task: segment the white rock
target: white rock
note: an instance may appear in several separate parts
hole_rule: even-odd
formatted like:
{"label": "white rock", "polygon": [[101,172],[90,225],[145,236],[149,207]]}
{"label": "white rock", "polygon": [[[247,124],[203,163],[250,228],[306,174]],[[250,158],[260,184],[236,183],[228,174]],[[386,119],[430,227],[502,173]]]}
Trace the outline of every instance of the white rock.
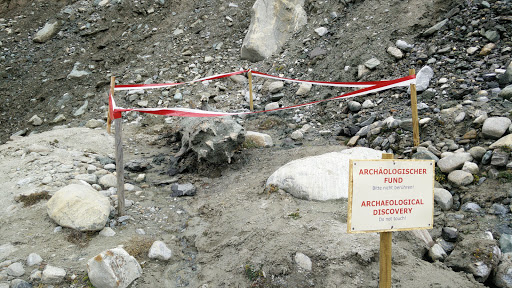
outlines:
{"label": "white rock", "polygon": [[462,168],[462,170],[468,172],[472,174],[479,174],[479,168],[477,164],[473,162],[468,162],[470,161],[466,162],[465,162]]}
{"label": "white rock", "polygon": [[442,247],[438,244],[434,244],[429,250],[429,255],[432,260],[437,261],[444,260],[447,256],[447,254]]}
{"label": "white rock", "polygon": [[88,121],[87,121],[85,125],[88,128],[93,129],[101,127],[105,124],[105,121],[96,119],[92,119]]}
{"label": "white rock", "polygon": [[296,95],[301,96],[305,95],[310,92],[310,91],[312,88],[312,84],[310,83],[301,83],[298,90],[297,89]]}
{"label": "white rock", "polygon": [[299,31],[307,22],[307,14],[303,7],[304,2],[296,1],[289,1],[284,4],[281,2],[276,2],[263,0],[258,0],[253,3],[252,10],[251,23],[242,44],[241,54],[241,58],[254,62],[262,60],[269,57],[281,48],[295,32]]}
{"label": "white rock", "polygon": [[376,105],[369,99],[368,99],[364,101],[362,105],[362,108],[366,109],[375,107]]}
{"label": "white rock", "polygon": [[104,168],[106,170],[116,170],[116,165],[112,163],[104,165],[103,169]]}
{"label": "white rock", "polygon": [[312,262],[310,258],[304,254],[299,252],[297,252],[294,258],[295,261],[299,266],[300,267],[305,270],[310,271],[312,270]]}
{"label": "white rock", "polygon": [[103,176],[99,179],[98,183],[105,188],[113,187],[117,187],[117,178],[115,175],[111,174],[108,174]]}
{"label": "white rock", "polygon": [[171,258],[172,254],[171,250],[166,246],[164,242],[160,241],[155,241],[152,245],[149,251],[148,256],[150,259],[155,259],[167,261]]}
{"label": "white rock", "polygon": [[110,201],[91,187],[78,184],[72,184],[59,189],[47,203],[47,210],[49,217],[61,226],[72,228],[81,231],[95,231],[100,230],[104,227],[110,213]]}
{"label": "white rock", "polygon": [[490,149],[494,149],[496,148],[505,146],[512,147],[512,134],[509,134],[501,138],[489,146]]}
{"label": "white rock", "polygon": [[396,59],[402,59],[404,55],[403,56],[403,52],[399,49],[391,46],[392,47],[388,47],[387,52]]}
{"label": "white rock", "polygon": [[272,110],[280,108],[280,106],[278,102],[272,102],[266,105],[265,106],[265,111],[270,110]]}
{"label": "white rock", "polygon": [[65,270],[61,268],[48,265],[47,265],[43,271],[42,276],[41,282],[45,284],[57,284],[61,283],[66,275],[66,271]]}
{"label": "white rock", "polygon": [[39,126],[43,124],[43,120],[39,117],[37,116],[39,115],[36,115],[32,116],[28,122],[29,123],[33,125],[34,126]]}
{"label": "white rock", "polygon": [[508,129],[512,122],[508,117],[491,117],[487,119],[486,119],[482,127],[482,133],[484,137],[488,138],[497,139],[503,136]]}
{"label": "white rock", "polygon": [[138,183],[145,181],[146,177],[146,174],[145,174],[141,173],[143,174],[138,174],[135,180]]}
{"label": "white rock", "polygon": [[324,27],[321,27],[317,28],[314,30],[319,36],[323,36],[328,33],[328,29]]}
{"label": "white rock", "polygon": [[274,94],[280,92],[284,87],[284,82],[280,81],[275,81],[271,83],[270,84],[268,87],[270,93]]}
{"label": "white rock", "polygon": [[273,142],[271,136],[267,134],[251,131],[247,131],[245,137],[245,141],[246,143],[250,143],[256,146],[257,147],[271,147],[273,146]]}
{"label": "white rock", "polygon": [[97,183],[97,176],[94,174],[80,174],[75,176],[75,179],[85,181],[86,183],[93,184]]}
{"label": "white rock", "polygon": [[100,236],[107,237],[111,237],[115,235],[116,234],[114,230],[109,227],[106,227],[102,229],[99,233]]}
{"label": "white rock", "polygon": [[360,147],[350,149],[347,149],[340,152],[334,152],[316,156],[304,158],[292,161],[283,166],[273,173],[268,179],[266,183],[267,186],[273,184],[298,198],[323,201],[324,200],[348,198],[349,170],[349,159],[382,159],[382,152],[372,149]]}
{"label": "white rock", "polygon": [[25,271],[23,266],[20,262],[16,262],[14,263],[9,265],[6,270],[8,275],[16,277],[19,277],[25,274]]}
{"label": "white rock", "polygon": [[59,27],[59,23],[60,22],[57,21],[49,23],[51,22],[46,23],[44,27],[37,32],[33,39],[33,41],[39,43],[43,43],[47,41],[53,37],[54,35],[58,33]]}
{"label": "white rock", "polygon": [[125,288],[131,284],[136,279],[142,275],[142,268],[134,257],[130,256],[123,248],[115,248],[104,251],[98,255],[88,260],[87,264],[88,278],[95,287],[108,288]]}
{"label": "white rock", "polygon": [[304,137],[303,132],[301,130],[297,130],[295,131],[291,134],[291,138],[294,140],[302,140]]}
{"label": "white rock", "polygon": [[397,40],[395,44],[397,47],[403,51],[409,52],[410,51],[411,51],[414,46],[415,45],[409,44],[405,41],[401,40]]}
{"label": "white rock", "polygon": [[372,58],[368,60],[364,63],[364,65],[365,67],[371,70],[375,69],[381,62],[376,58]]}
{"label": "white rock", "polygon": [[447,173],[451,172],[457,169],[459,169],[463,166],[465,162],[474,160],[473,159],[471,155],[471,154],[464,152],[460,153],[456,153],[450,154],[451,155],[445,157],[442,155],[443,158],[441,159],[437,162],[437,166],[441,169],[442,172]]}
{"label": "white rock", "polygon": [[27,266],[31,267],[29,266],[39,265],[42,261],[43,260],[40,255],[39,255],[35,253],[31,253],[27,258],[26,263],[27,261]]}
{"label": "white rock", "polygon": [[420,70],[416,76],[416,88],[418,92],[425,91],[429,86],[430,81],[433,77],[434,76],[434,72],[432,68],[428,66],[426,66],[421,69]]}
{"label": "white rock", "polygon": [[474,177],[471,173],[464,171],[460,170],[456,170],[451,172],[448,174],[448,180],[457,185],[461,186],[465,186],[470,184],[474,181]]}
{"label": "white rock", "polygon": [[76,78],[80,78],[86,76],[90,74],[90,72],[83,70],[78,70],[80,65],[80,63],[78,62],[76,62],[72,70],[67,76],[68,79]]}
{"label": "white rock", "polygon": [[471,55],[478,51],[479,49],[479,47],[470,47],[466,50],[467,54]]}
{"label": "white rock", "polygon": [[435,203],[439,205],[440,206],[442,210],[447,211],[445,210],[450,210],[453,204],[453,197],[449,191],[445,189],[441,188],[434,188],[434,197]]}

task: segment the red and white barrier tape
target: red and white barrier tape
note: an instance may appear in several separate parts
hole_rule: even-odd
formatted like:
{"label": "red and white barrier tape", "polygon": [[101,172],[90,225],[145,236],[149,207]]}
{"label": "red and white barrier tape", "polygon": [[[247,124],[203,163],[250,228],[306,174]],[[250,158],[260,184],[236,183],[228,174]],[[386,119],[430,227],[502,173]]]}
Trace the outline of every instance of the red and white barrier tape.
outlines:
{"label": "red and white barrier tape", "polygon": [[[412,75],[393,80],[369,82],[331,82],[309,81],[299,80],[273,76],[252,70],[253,74],[268,78],[296,82],[345,87],[363,87],[365,88],[350,92],[331,98],[285,107],[275,109],[250,112],[238,112],[232,113],[224,112],[208,111],[196,109],[178,108],[122,108],[116,106],[112,95],[109,95],[109,111],[110,119],[114,120],[122,117],[122,112],[134,111],[143,113],[147,113],[166,116],[195,117],[213,117],[260,113],[291,109],[302,107],[342,98],[349,98],[378,92],[396,87],[408,86],[416,83],[416,76]],[[170,83],[168,84],[151,84],[129,85],[117,85],[114,90],[141,89],[147,89],[174,86],[185,83]],[[248,72],[248,70],[216,75],[195,80],[187,83],[206,81],[227,77]],[[342,85],[359,85],[357,86],[340,86]],[[167,86],[154,86],[156,85],[169,85]]]}
{"label": "red and white barrier tape", "polygon": [[241,71],[228,73],[205,77],[187,82],[170,83],[154,84],[138,84],[120,85],[116,85],[114,88],[115,91],[124,90],[143,89],[147,89],[162,88],[169,87],[186,84],[190,84],[198,82],[208,81],[223,78],[245,73],[250,70],[243,70]]}

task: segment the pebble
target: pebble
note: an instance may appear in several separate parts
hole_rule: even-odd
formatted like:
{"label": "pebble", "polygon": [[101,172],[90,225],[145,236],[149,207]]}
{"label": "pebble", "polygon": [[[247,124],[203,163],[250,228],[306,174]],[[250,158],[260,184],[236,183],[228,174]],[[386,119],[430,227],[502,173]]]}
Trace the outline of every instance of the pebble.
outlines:
{"label": "pebble", "polygon": [[461,211],[468,212],[478,212],[482,209],[481,208],[478,204],[471,202],[470,202],[463,204],[461,207]]}
{"label": "pebble", "polygon": [[327,34],[328,33],[328,29],[324,27],[318,27],[320,28],[316,28],[314,31],[320,36],[323,36]]}
{"label": "pebble", "polygon": [[381,64],[381,62],[376,58],[371,58],[364,63],[365,67],[371,70],[375,69],[377,66]]}
{"label": "pebble", "polygon": [[397,40],[395,44],[400,50],[404,51],[409,52],[413,49],[414,45],[412,44],[408,44],[406,41],[402,40]]}
{"label": "pebble", "polygon": [[148,256],[151,259],[156,259],[166,261],[170,259],[172,255],[172,251],[168,248],[164,242],[160,241],[154,241],[149,251]]}
{"label": "pebble", "polygon": [[25,271],[23,265],[19,262],[15,262],[7,267],[7,271],[6,269],[8,275],[16,277],[19,277],[25,274]]}
{"label": "pebble", "polygon": [[404,56],[402,51],[398,48],[391,46],[392,47],[388,47],[387,51],[393,58],[398,60],[403,58]]}
{"label": "pebble", "polygon": [[27,261],[27,266],[31,267],[32,266],[39,265],[43,260],[41,256],[35,253],[31,253],[27,258],[26,263]]}
{"label": "pebble", "polygon": [[449,191],[445,189],[441,188],[435,188],[434,191],[434,197],[435,203],[439,205],[441,209],[445,211],[450,210],[453,204],[453,197]]}
{"label": "pebble", "polygon": [[100,236],[107,237],[111,237],[115,235],[116,233],[113,229],[109,227],[106,227],[102,229],[99,233]]}

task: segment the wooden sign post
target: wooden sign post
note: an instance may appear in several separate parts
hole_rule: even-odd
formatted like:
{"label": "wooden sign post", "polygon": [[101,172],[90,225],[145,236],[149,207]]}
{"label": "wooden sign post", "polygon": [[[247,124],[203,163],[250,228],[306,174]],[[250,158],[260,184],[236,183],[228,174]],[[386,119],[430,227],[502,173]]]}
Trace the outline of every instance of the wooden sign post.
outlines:
{"label": "wooden sign post", "polygon": [[347,233],[361,233],[380,232],[380,256],[379,261],[380,269],[379,288],[391,288],[392,231],[400,231],[424,229],[432,229],[433,225],[435,161],[431,160],[393,160],[393,154],[383,154],[382,160],[350,160],[349,173],[349,187],[347,229]]}
{"label": "wooden sign post", "polygon": [[[118,208],[118,217],[125,215],[124,207],[125,209],[124,186],[124,166],[123,159],[122,126],[122,118],[114,119],[110,119],[110,113],[108,113],[107,122],[107,129],[108,133],[111,133],[111,124],[112,120],[115,121],[115,149],[117,184]],[[115,83],[115,78],[113,75],[111,78],[110,93],[109,97],[113,97],[114,93]]]}

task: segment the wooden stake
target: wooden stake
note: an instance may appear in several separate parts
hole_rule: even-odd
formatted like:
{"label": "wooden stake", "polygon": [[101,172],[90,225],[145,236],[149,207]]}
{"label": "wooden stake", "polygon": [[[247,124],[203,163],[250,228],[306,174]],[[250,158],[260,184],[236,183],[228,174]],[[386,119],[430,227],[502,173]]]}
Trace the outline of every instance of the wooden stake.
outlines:
{"label": "wooden stake", "polygon": [[[379,288],[391,288],[391,282],[392,260],[392,232],[380,232],[380,252],[379,261],[380,269],[379,284]],[[393,159],[393,154],[387,153],[382,153],[382,159]]]}
{"label": "wooden stake", "polygon": [[252,72],[253,71],[249,70],[248,75],[249,86],[250,100],[250,111],[253,111],[254,107],[253,106],[253,97],[252,80]]}
{"label": "wooden stake", "polygon": [[115,138],[116,160],[116,164],[117,184],[118,190],[117,188],[118,204],[118,216],[120,217],[124,215],[125,202],[124,195],[124,166],[123,162],[122,131],[122,118],[115,119]]}
{"label": "wooden stake", "polygon": [[[111,79],[110,90],[109,97],[113,97],[114,95],[115,80],[115,76],[112,76]],[[110,116],[110,109],[107,116],[107,131],[110,135],[111,133],[111,122],[115,119],[111,119]],[[109,101],[109,106],[110,104],[110,99],[108,99]]]}
{"label": "wooden stake", "polygon": [[[419,146],[420,139],[419,134],[419,124],[417,108],[417,95],[416,86],[415,84],[411,84],[410,86],[411,100],[412,118],[413,130],[413,135],[414,147]],[[409,71],[409,75],[415,75],[415,69],[410,69]]]}

